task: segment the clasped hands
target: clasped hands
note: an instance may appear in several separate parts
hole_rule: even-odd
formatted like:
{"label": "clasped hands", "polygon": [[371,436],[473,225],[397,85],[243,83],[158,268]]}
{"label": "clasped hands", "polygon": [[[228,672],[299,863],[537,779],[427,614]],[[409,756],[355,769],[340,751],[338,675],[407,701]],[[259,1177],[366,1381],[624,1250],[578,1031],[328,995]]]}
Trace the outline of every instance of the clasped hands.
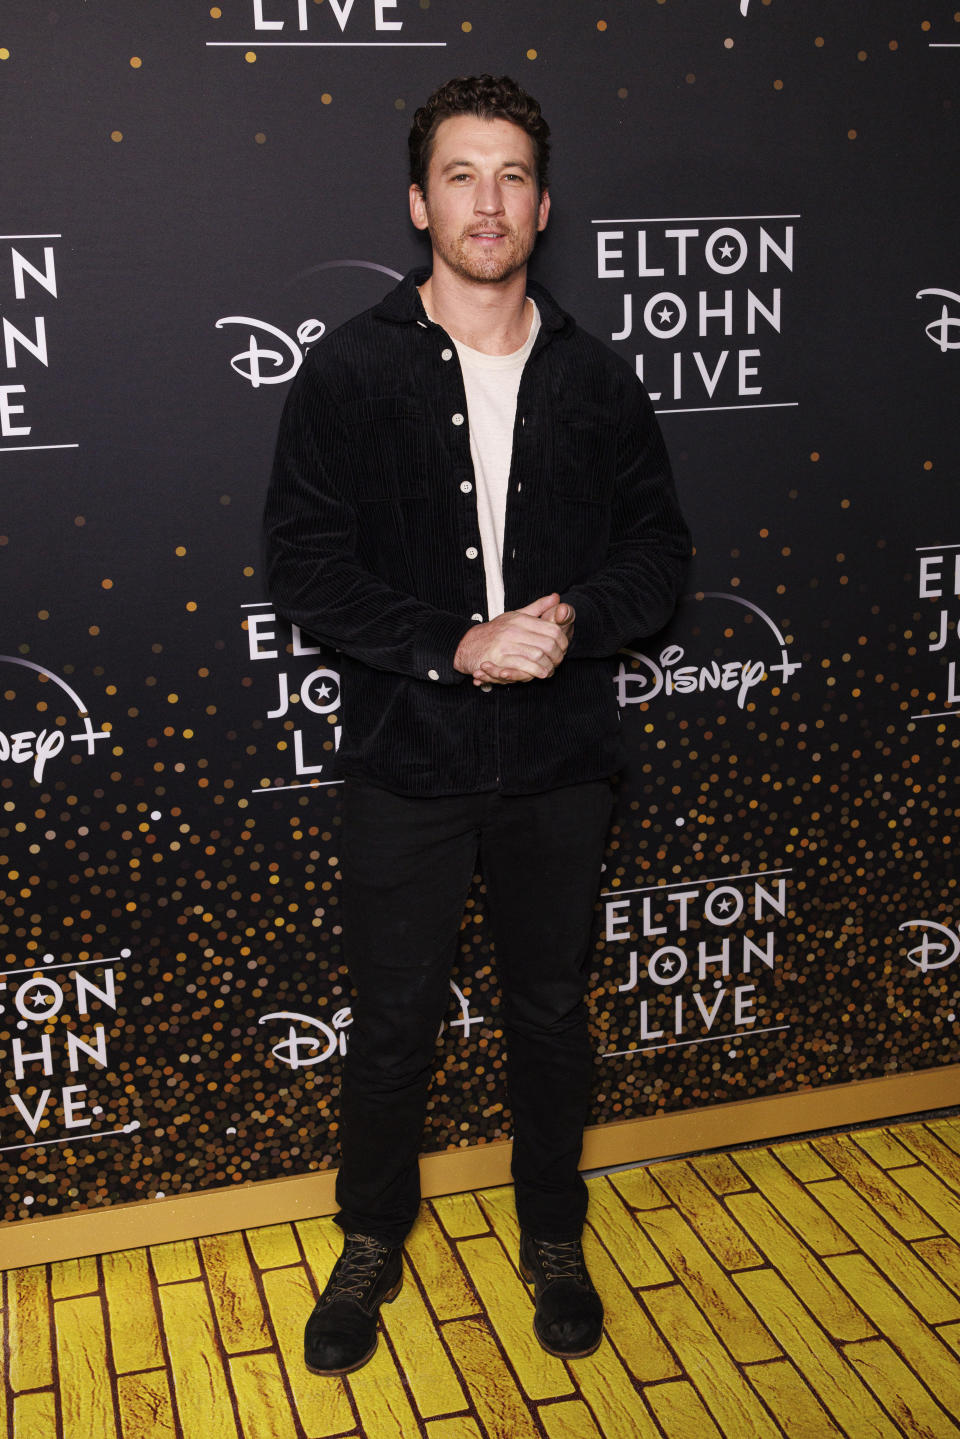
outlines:
{"label": "clasped hands", "polygon": [[572,606],[560,601],[559,594],[553,593],[534,601],[522,609],[504,613],[492,620],[477,624],[464,635],[454,656],[454,668],[460,673],[472,675],[474,684],[509,684],[549,678],[564,658],[572,635],[575,615]]}

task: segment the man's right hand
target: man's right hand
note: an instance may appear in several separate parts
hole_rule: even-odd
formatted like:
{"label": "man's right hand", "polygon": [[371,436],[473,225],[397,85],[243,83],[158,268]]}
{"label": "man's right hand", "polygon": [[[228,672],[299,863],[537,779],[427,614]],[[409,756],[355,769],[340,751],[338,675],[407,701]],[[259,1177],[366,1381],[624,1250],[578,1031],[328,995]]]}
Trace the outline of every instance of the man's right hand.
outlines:
{"label": "man's right hand", "polygon": [[472,675],[475,683],[510,683],[549,678],[563,659],[568,646],[573,615],[563,615],[570,606],[560,606],[558,593],[552,593],[519,610],[507,612],[490,621],[475,625],[461,640],[454,659],[454,667],[458,672]]}

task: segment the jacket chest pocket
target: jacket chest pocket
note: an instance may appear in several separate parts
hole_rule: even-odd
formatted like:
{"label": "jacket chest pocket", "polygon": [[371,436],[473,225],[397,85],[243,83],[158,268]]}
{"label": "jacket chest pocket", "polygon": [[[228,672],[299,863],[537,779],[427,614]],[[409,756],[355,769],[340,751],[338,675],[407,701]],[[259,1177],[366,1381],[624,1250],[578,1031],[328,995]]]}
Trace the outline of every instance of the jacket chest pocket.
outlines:
{"label": "jacket chest pocket", "polygon": [[435,444],[428,417],[413,401],[397,397],[371,397],[353,402],[346,408],[344,417],[351,434],[351,443],[355,460],[352,476],[355,498],[358,503],[424,499],[429,493],[428,481]]}
{"label": "jacket chest pocket", "polygon": [[616,432],[612,417],[607,409],[600,405],[582,401],[566,404],[556,415],[553,430],[554,463],[553,468],[553,490],[558,497],[603,505],[611,502],[616,461]]}

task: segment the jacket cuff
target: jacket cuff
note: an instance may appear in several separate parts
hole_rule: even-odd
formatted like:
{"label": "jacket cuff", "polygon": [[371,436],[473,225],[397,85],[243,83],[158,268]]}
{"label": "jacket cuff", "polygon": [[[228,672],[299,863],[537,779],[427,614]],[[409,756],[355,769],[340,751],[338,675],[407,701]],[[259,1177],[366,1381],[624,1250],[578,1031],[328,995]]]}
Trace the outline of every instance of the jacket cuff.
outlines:
{"label": "jacket cuff", "polygon": [[560,594],[561,601],[570,605],[575,611],[573,636],[567,652],[568,658],[591,658],[596,657],[601,628],[596,606],[586,597],[574,591]]}
{"label": "jacket cuff", "polygon": [[457,649],[463,637],[473,626],[474,621],[461,621],[451,615],[439,614],[424,626],[417,638],[415,649],[417,677],[429,682],[449,684],[461,683],[469,677],[454,669],[454,660]]}

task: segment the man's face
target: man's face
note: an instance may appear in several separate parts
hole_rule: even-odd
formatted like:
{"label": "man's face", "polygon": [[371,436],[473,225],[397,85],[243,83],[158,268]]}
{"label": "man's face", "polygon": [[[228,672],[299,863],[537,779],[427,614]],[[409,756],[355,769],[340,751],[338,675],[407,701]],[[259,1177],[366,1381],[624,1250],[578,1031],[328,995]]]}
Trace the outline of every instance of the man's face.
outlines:
{"label": "man's face", "polygon": [[481,119],[472,115],[455,115],[441,122],[436,131],[428,169],[426,195],[416,185],[410,188],[411,217],[417,228],[429,230],[434,256],[434,267],[444,266],[461,277],[483,283],[501,282],[525,266],[539,231],[545,227],[549,210],[548,192],[537,193],[533,142],[523,129],[504,119]]}

